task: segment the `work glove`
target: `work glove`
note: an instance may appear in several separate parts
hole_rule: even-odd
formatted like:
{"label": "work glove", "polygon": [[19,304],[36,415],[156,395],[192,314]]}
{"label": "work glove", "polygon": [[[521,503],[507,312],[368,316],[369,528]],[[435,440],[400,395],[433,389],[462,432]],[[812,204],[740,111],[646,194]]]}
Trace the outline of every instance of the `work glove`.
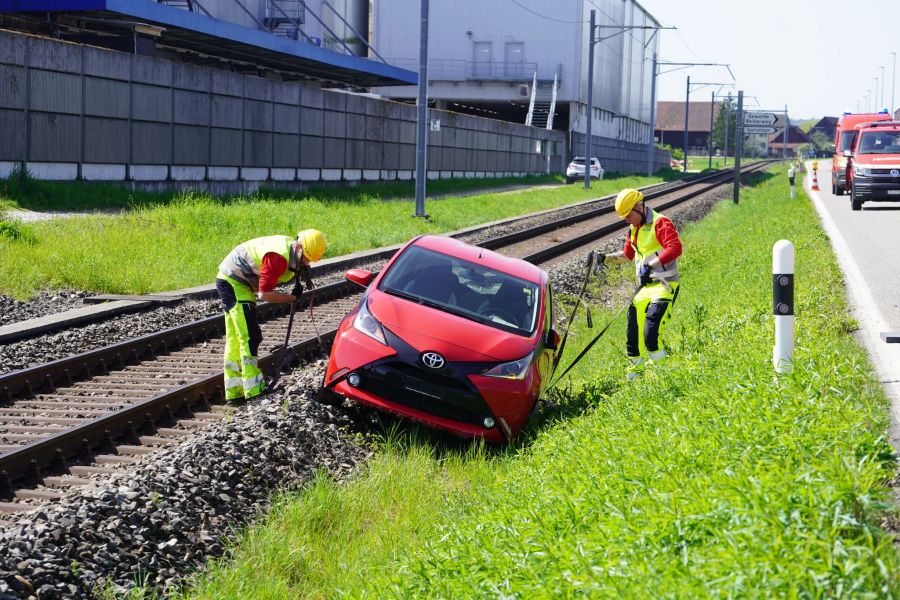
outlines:
{"label": "work glove", "polygon": [[642,264],[639,271],[639,281],[640,285],[645,286],[653,282],[651,276],[652,270],[650,266],[646,264]]}
{"label": "work glove", "polygon": [[599,273],[603,268],[605,264],[606,255],[601,252],[595,252],[594,272]]}

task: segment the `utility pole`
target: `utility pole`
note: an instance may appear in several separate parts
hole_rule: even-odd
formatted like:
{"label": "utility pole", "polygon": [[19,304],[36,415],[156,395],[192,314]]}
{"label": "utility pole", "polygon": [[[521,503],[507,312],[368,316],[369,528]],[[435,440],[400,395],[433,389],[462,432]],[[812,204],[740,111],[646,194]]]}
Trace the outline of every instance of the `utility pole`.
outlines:
{"label": "utility pole", "polygon": [[687,172],[688,162],[688,138],[689,116],[689,107],[690,85],[690,76],[687,76],[686,83],[685,123],[684,126],[684,151],[683,172]]}
{"label": "utility pole", "polygon": [[739,203],[741,176],[740,169],[743,146],[743,90],[738,90],[738,102],[736,118],[735,137],[735,158],[734,177],[733,200],[735,204]]}
{"label": "utility pole", "polygon": [[[885,107],[884,102],[884,92],[885,66],[878,66],[881,71],[881,92],[880,97],[879,110]],[[890,116],[893,117],[893,115]]]}
{"label": "utility pole", "polygon": [[427,158],[427,138],[428,116],[427,106],[428,62],[428,20],[429,0],[421,0],[420,27],[420,42],[417,107],[416,169],[415,196],[415,218],[428,218],[425,209]]}
{"label": "utility pole", "polygon": [[588,80],[587,115],[584,168],[585,168],[584,185],[584,189],[590,189],[590,182],[591,154],[593,107],[593,84],[594,62],[595,26],[596,12],[593,8],[590,13],[590,31],[589,35]]}
{"label": "utility pole", "polygon": [[722,166],[727,166],[728,143],[729,139],[730,119],[729,111],[731,99],[731,93],[729,92],[728,96],[728,100],[724,107],[725,111],[725,123],[724,146],[724,165]]}
{"label": "utility pole", "polygon": [[652,61],[651,84],[650,113],[650,139],[648,145],[648,161],[647,176],[652,176],[655,171],[654,167],[655,149],[655,120],[656,98],[657,57],[657,53],[654,51]]}
{"label": "utility pole", "polygon": [[786,159],[787,153],[787,143],[788,135],[790,128],[790,121],[788,115],[788,107],[789,106],[785,105],[785,126],[783,138],[783,160]]}
{"label": "utility pole", "polygon": [[713,141],[713,136],[714,120],[713,118],[715,102],[715,89],[711,93],[710,118],[710,127],[708,143],[708,147],[709,161],[708,168],[711,169],[712,167]]}

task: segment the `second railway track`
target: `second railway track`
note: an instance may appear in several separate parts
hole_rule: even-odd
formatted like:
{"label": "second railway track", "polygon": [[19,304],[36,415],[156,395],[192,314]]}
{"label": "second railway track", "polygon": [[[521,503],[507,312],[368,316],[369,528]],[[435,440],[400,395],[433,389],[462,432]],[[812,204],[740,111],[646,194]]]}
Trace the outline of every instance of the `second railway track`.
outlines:
{"label": "second railway track", "polygon": [[[224,418],[221,366],[223,321],[219,315],[147,336],[0,376],[0,513],[23,512],[61,497],[60,488],[91,483],[88,476],[129,465],[142,455],[173,443],[206,423]],[[568,217],[477,242],[482,246],[541,265],[625,229],[608,200]],[[319,343],[329,343],[341,318],[355,305],[362,290],[348,282],[336,282],[303,295],[299,324],[296,320],[291,341],[299,357],[320,355]],[[697,181],[646,194],[649,206],[663,211],[731,181],[730,171]],[[261,305],[260,312],[265,342],[260,349],[260,364],[264,371],[270,370],[278,357],[277,348],[286,331],[287,309],[282,305]],[[765,168],[769,162],[751,164],[742,169],[744,175]],[[307,307],[313,299],[315,322],[309,321]]]}

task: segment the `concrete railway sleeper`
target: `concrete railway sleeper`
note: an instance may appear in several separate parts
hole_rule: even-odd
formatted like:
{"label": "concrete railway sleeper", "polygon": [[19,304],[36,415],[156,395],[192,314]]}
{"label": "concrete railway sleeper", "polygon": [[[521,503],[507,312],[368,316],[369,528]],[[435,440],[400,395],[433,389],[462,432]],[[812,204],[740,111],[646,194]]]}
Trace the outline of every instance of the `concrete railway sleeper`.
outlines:
{"label": "concrete railway sleeper", "polygon": [[[33,509],[36,502],[55,501],[60,487],[90,482],[85,477],[132,463],[138,457],[179,441],[182,437],[212,421],[224,419],[229,412],[222,404],[221,345],[222,319],[218,316],[2,376],[0,380],[0,513]],[[513,235],[505,235],[479,244],[536,263],[546,263],[624,229],[609,206],[585,212],[582,218],[541,225]],[[329,344],[341,319],[358,302],[359,288],[348,282],[337,282],[315,290],[318,331],[325,342]],[[729,175],[716,173],[713,177],[648,196],[648,204],[659,210],[671,207],[731,181]],[[299,361],[322,356],[315,329],[302,312],[289,341]],[[275,341],[286,331],[286,305],[260,305],[265,339]],[[260,351],[260,365],[264,372],[270,372],[280,353]],[[768,163],[754,163],[743,169],[745,174],[765,168]],[[308,291],[301,300],[301,310],[310,297]]]}

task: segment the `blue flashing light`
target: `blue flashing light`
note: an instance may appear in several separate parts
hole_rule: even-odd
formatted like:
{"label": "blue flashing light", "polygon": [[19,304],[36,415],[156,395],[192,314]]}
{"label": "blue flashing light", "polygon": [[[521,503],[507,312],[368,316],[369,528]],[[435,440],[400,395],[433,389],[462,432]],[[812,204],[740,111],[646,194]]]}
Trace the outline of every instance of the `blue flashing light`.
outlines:
{"label": "blue flashing light", "polygon": [[878,110],[879,114],[887,114],[889,112],[888,109],[884,108],[879,111]]}

